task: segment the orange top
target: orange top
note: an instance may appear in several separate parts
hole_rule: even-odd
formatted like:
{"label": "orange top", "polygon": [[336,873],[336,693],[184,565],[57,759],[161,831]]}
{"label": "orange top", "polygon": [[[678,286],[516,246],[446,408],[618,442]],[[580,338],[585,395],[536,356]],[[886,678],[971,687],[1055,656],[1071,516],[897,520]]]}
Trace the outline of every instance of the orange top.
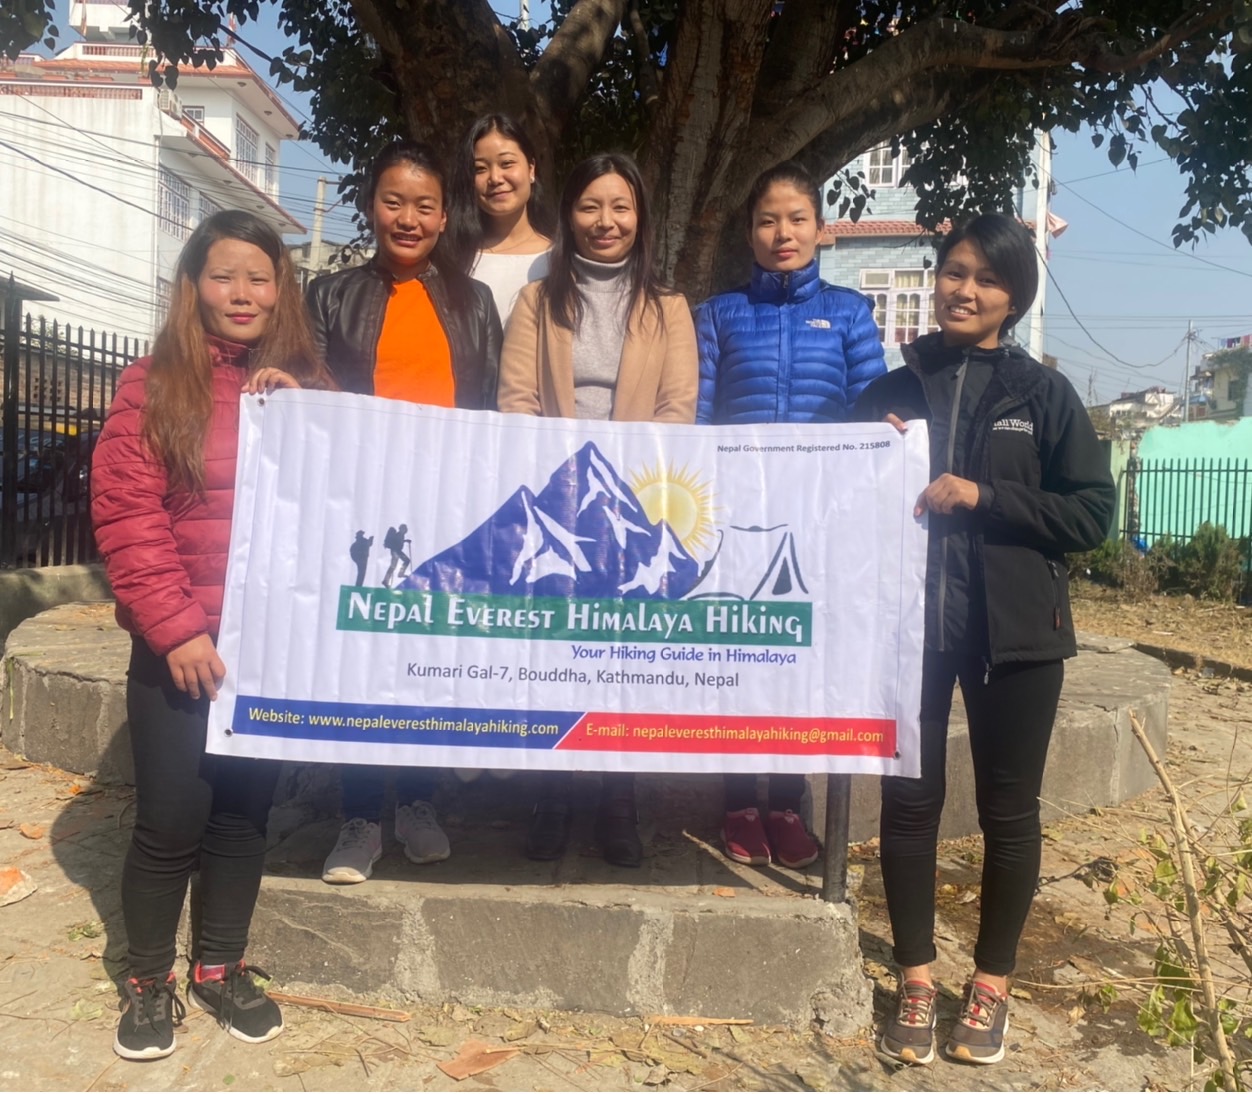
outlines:
{"label": "orange top", "polygon": [[449,342],[425,285],[417,278],[393,284],[378,342],[374,372],[374,393],[378,396],[443,407],[455,407],[455,386]]}

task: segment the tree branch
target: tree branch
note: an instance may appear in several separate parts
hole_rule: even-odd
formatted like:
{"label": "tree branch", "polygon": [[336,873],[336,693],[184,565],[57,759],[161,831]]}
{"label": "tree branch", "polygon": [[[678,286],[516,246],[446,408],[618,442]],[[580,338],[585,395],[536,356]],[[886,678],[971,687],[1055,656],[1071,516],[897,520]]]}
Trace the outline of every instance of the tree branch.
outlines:
{"label": "tree branch", "polygon": [[537,112],[551,132],[559,134],[584,91],[592,73],[603,59],[608,46],[625,13],[626,0],[578,0],[567,16],[530,73],[530,86],[536,100]]}
{"label": "tree branch", "polygon": [[787,0],[778,16],[762,66],[755,114],[771,114],[786,106],[806,89],[814,85],[831,70],[839,47],[848,31],[856,25],[862,5],[859,0]]}
{"label": "tree branch", "polygon": [[[1094,72],[1111,74],[1135,68],[1166,52],[1191,35],[1216,25],[1231,14],[1233,0],[1224,0],[1179,21],[1149,46],[1130,53],[1120,53],[1106,44],[1107,23],[1070,10],[1033,29],[999,30],[938,16],[923,20],[884,42],[854,63],[827,75],[814,91],[775,117],[754,119],[753,134],[745,147],[758,147],[768,162],[776,162],[794,155],[830,127],[849,124],[876,99],[888,95],[902,112],[908,106],[903,89],[918,75],[939,70],[1014,72],[1066,69],[1078,64]],[[1023,12],[1047,13],[1032,5]]]}
{"label": "tree branch", "polygon": [[1132,708],[1129,713],[1131,728],[1167,795],[1169,816],[1173,831],[1175,856],[1181,870],[1187,916],[1191,932],[1197,975],[1200,981],[1204,1003],[1204,1015],[1216,1050],[1225,1089],[1239,1090],[1236,1065],[1223,1029],[1208,949],[1196,876],[1193,849],[1189,834],[1189,821],[1180,796],[1164,765],[1147,736],[1143,723]]}
{"label": "tree branch", "polygon": [[646,110],[651,111],[660,95],[660,83],[657,71],[651,60],[651,54],[647,31],[639,12],[637,0],[630,0],[624,28],[628,29],[636,61],[637,83],[641,99]]}
{"label": "tree branch", "polygon": [[387,0],[348,0],[360,25],[376,42],[395,81],[409,132],[415,137],[442,141],[465,128],[474,117],[496,108],[520,115],[529,103],[529,90],[520,56],[486,0],[414,0],[402,10]]}

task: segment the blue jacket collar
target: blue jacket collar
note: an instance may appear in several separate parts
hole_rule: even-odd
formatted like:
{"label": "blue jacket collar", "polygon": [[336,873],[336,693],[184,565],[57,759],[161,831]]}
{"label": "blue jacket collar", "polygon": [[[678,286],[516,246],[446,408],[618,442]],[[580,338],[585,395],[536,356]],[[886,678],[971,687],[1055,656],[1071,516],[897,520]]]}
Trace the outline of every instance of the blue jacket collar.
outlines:
{"label": "blue jacket collar", "polygon": [[769,271],[754,263],[748,293],[754,301],[778,304],[793,303],[809,299],[819,290],[821,284],[818,268],[818,263],[815,259],[801,269],[784,273]]}

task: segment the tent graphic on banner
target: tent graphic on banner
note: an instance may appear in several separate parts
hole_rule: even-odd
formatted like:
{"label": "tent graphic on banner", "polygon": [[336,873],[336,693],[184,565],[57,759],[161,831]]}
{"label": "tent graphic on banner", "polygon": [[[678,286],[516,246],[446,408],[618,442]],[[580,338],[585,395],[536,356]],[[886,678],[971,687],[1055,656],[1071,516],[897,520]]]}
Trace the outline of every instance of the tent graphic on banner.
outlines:
{"label": "tent graphic on banner", "polygon": [[690,599],[709,598],[754,600],[795,599],[798,593],[808,593],[798,561],[795,537],[787,524],[767,528],[731,526],[721,532],[719,545],[690,594]]}

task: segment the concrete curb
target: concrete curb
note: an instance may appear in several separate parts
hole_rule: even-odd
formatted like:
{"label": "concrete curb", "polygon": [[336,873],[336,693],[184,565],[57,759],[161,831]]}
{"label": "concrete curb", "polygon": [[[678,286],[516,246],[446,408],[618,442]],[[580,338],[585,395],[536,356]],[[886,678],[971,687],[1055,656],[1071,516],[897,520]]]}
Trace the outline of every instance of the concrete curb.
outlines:
{"label": "concrete curb", "polygon": [[849,1036],[865,1026],[871,1014],[871,989],[863,974],[854,907],[744,893],[732,901],[708,896],[682,896],[601,885],[559,886],[450,885],[418,881],[376,881],[344,891],[314,880],[267,877],[252,929],[252,945],[289,978],[376,997],[380,991],[423,1001],[595,1011],[617,1015],[692,1014],[806,1028],[817,1017],[832,1036]]}
{"label": "concrete curb", "polygon": [[113,595],[101,564],[82,564],[56,567],[28,568],[0,572],[0,647],[19,623],[51,608],[68,603],[108,601]]}

